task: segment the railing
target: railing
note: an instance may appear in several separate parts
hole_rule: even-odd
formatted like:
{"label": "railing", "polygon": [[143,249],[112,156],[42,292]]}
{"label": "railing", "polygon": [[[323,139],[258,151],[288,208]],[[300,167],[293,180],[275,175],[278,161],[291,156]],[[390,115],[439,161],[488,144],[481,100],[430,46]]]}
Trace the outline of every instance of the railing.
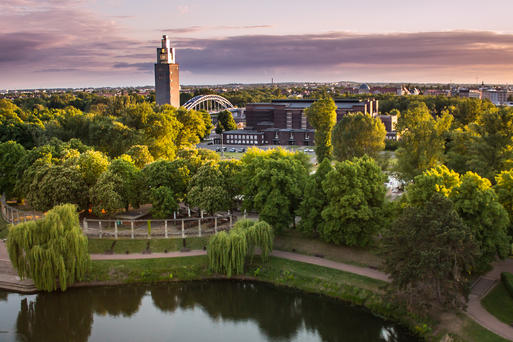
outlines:
{"label": "railing", "polygon": [[[83,218],[81,225],[84,235],[91,237],[97,237],[101,239],[105,237],[122,238],[129,238],[133,239],[138,238],[183,238],[197,236],[203,236],[215,234],[219,231],[225,231],[230,230],[238,217],[229,212],[226,214],[207,217],[193,217],[166,219],[154,219],[150,220],[136,219],[93,219]],[[41,218],[43,214],[32,211],[26,211],[15,208],[7,204],[4,196],[0,198],[1,208],[1,216],[9,223],[16,224]],[[244,210],[244,218],[247,213]]]}
{"label": "railing", "polygon": [[4,195],[2,195],[0,200],[1,212],[2,218],[9,223],[14,225],[20,223],[38,219],[42,217],[42,214],[31,211],[26,211],[15,208],[7,204]]}
{"label": "railing", "polygon": [[182,218],[172,219],[150,220],[104,219],[92,219],[84,218],[82,221],[82,227],[84,234],[90,237],[97,237],[101,239],[105,237],[118,239],[119,238],[129,238],[133,239],[142,237],[148,239],[155,238],[175,238],[198,237],[215,234],[220,231],[230,230],[234,223],[237,217],[231,214],[208,217]]}

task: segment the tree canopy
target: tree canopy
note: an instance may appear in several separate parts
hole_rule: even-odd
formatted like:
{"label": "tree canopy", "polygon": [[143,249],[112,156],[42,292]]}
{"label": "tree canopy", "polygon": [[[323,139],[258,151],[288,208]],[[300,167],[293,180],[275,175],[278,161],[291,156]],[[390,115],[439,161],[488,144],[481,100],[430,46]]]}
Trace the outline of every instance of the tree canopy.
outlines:
{"label": "tree canopy", "polygon": [[379,230],[382,223],[385,194],[385,188],[384,184],[386,177],[374,160],[369,157],[363,157],[336,163],[333,169],[327,175],[322,184],[323,190],[326,194],[327,204],[322,213],[323,223],[320,230],[320,235],[325,241],[352,246],[364,246],[370,243],[374,233]]}
{"label": "tree canopy", "polygon": [[336,111],[337,107],[334,101],[331,97],[325,97],[315,102],[309,107],[304,112],[310,125],[315,129],[315,133],[314,138],[316,147],[315,147],[318,163],[322,162],[326,158],[331,158],[333,148],[331,138],[332,134],[332,130],[336,123]]}
{"label": "tree canopy", "polygon": [[326,194],[323,189],[322,183],[332,169],[331,163],[328,159],[324,159],[319,166],[315,173],[309,176],[306,182],[303,195],[303,198],[298,209],[298,214],[301,218],[298,228],[302,231],[315,235],[317,235],[321,226],[323,221],[322,216],[322,211],[328,204],[328,200]]}
{"label": "tree canopy", "polygon": [[401,136],[400,141],[400,147],[396,152],[398,160],[398,169],[401,176],[406,180],[410,180],[427,169],[434,167],[443,163],[445,148],[445,134],[449,130],[452,120],[452,116],[445,112],[441,117],[436,119],[432,116],[427,107],[424,103],[414,103],[406,111],[402,112],[398,120],[397,129]]}
{"label": "tree canopy", "polygon": [[351,113],[344,115],[340,121],[335,126],[332,133],[333,151],[334,158],[340,161],[350,159],[354,157],[362,157],[365,155],[376,157],[377,153],[385,148],[386,128],[379,118],[375,118],[370,115],[359,112],[360,113]]}
{"label": "tree canopy", "polygon": [[305,163],[301,153],[291,153],[280,148],[264,151],[254,148],[247,151],[242,158],[242,168],[240,176],[242,184],[243,206],[248,209],[254,209],[258,211],[261,219],[267,222],[278,231],[285,229],[294,223],[295,213],[300,203],[303,192],[303,187],[307,178],[309,170]]}
{"label": "tree canopy", "polygon": [[464,306],[470,272],[473,268],[478,249],[475,245],[469,227],[465,224],[456,211],[451,201],[441,194],[436,194],[419,207],[410,207],[405,209],[384,235],[382,251],[385,272],[389,274],[392,280],[391,287],[392,292],[397,299],[405,303],[410,310],[424,312],[434,305],[445,308],[459,308]]}

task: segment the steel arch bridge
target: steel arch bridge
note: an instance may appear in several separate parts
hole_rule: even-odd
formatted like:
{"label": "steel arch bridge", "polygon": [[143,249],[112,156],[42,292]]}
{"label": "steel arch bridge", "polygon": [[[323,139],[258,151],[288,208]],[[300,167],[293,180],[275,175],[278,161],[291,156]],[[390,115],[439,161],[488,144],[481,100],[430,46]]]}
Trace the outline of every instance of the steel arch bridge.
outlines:
{"label": "steel arch bridge", "polygon": [[192,98],[182,105],[188,110],[192,109],[197,110],[205,110],[211,114],[217,113],[221,111],[229,109],[234,108],[230,101],[223,97],[218,95],[200,95]]}

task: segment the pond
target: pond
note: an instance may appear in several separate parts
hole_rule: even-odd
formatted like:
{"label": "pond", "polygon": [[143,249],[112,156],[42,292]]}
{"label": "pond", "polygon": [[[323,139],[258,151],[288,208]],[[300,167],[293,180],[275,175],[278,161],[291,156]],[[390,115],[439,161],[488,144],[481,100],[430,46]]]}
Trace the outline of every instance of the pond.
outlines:
{"label": "pond", "polygon": [[366,341],[419,341],[403,328],[379,318],[362,309],[325,297],[260,283],[233,281],[203,281],[194,282],[112,287],[73,288],[63,293],[43,293],[35,295],[23,295],[14,293],[0,292],[0,341],[65,341],[69,342],[80,341],[238,341],[250,342],[263,341]]}

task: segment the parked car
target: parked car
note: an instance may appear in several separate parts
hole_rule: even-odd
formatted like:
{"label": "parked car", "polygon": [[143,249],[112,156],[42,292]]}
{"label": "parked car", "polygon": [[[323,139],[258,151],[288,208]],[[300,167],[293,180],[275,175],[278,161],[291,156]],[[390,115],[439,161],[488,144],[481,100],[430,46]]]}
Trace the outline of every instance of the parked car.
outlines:
{"label": "parked car", "polygon": [[231,148],[230,147],[229,152],[236,152],[235,148]]}
{"label": "parked car", "polygon": [[216,152],[220,152],[221,150],[221,148],[220,147],[216,147]]}

